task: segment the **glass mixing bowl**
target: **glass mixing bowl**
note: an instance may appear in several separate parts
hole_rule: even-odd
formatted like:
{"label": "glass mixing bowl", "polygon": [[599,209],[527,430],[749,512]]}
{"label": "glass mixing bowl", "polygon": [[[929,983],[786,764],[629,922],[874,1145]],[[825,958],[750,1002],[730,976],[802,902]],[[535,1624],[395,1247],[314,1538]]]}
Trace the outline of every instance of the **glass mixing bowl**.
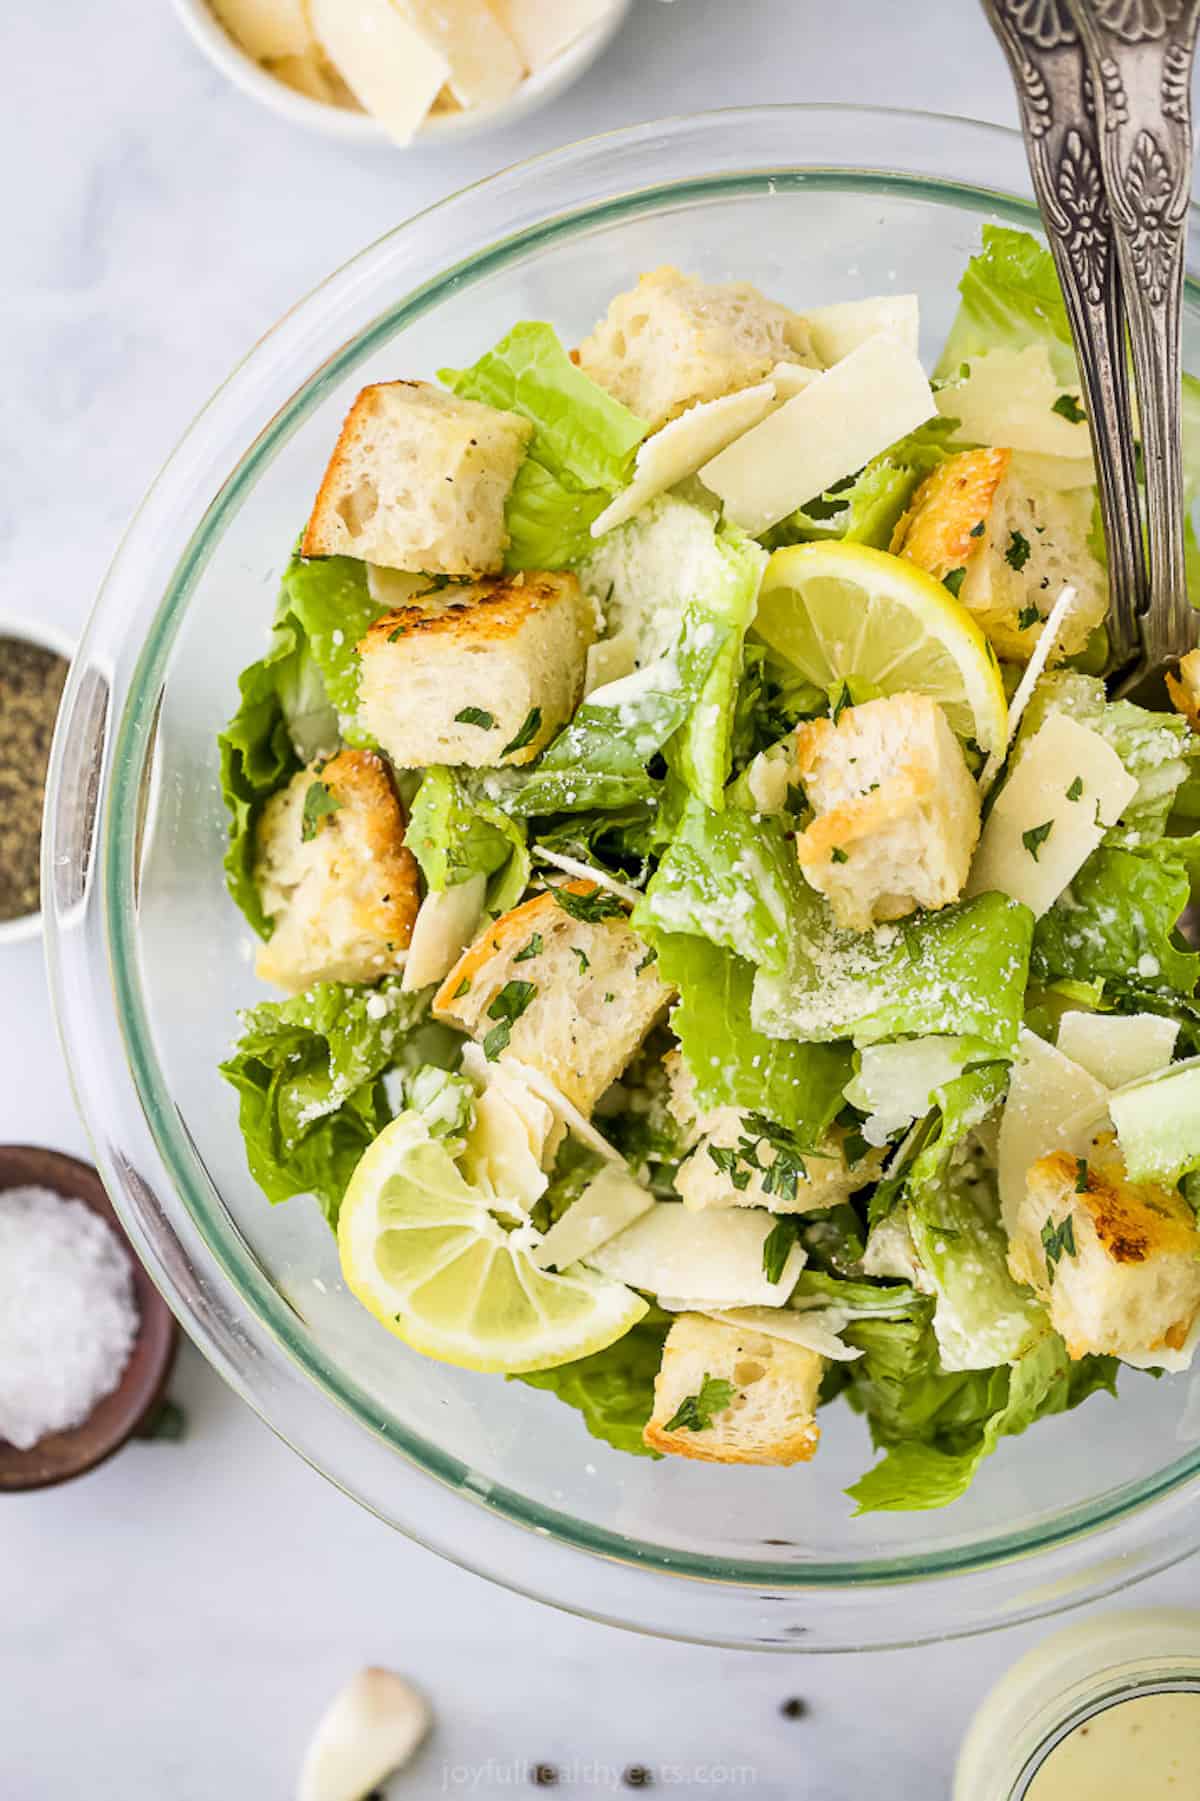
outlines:
{"label": "glass mixing bowl", "polygon": [[[222,889],[223,812],[214,735],[233,707],[239,670],[262,652],[280,572],[351,398],[361,384],[467,362],[521,317],[550,317],[572,343],[639,272],[668,261],[713,279],[747,279],[797,306],[889,291],[920,291],[925,352],[937,350],[956,306],[956,282],[988,219],[1036,228],[1020,143],[1013,134],[955,119],[816,106],[728,112],[623,130],[502,173],[395,230],[300,303],[252,352],[197,420],[147,498],[116,558],[75,661],[55,746],[45,870],[51,974],[60,1027],[99,1165],[136,1247],[196,1341],[242,1396],[312,1464],[398,1529],[489,1577],[571,1609],[655,1633],[749,1647],[823,1651],[915,1642],[1051,1612],[1118,1587],[1185,1554],[1200,1541],[1200,1375],[1154,1382],[1130,1373],[1120,1403],[1101,1397],[1000,1447],[965,1500],[943,1512],[855,1517],[842,1491],[872,1460],[863,1422],[841,1405],[826,1412],[819,1458],[803,1469],[750,1471],[626,1457],[587,1437],[581,1418],[550,1395],[420,1359],[384,1332],[342,1286],[333,1239],[314,1204],[269,1207],[246,1172],[233,1093],[216,1073],[241,1007],[258,997],[246,931]],[[1193,365],[1200,363],[1200,290],[1189,286],[1184,323]]]}

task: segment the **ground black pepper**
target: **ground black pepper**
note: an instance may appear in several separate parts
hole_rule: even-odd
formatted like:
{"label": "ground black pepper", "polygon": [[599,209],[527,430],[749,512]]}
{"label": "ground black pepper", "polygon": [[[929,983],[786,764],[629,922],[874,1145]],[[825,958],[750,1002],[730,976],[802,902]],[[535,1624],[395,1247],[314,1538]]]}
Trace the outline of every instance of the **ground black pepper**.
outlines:
{"label": "ground black pepper", "polygon": [[28,641],[0,635],[0,922],[36,911],[39,904],[39,866],[42,811],[51,738],[68,666],[66,660],[56,653]]}

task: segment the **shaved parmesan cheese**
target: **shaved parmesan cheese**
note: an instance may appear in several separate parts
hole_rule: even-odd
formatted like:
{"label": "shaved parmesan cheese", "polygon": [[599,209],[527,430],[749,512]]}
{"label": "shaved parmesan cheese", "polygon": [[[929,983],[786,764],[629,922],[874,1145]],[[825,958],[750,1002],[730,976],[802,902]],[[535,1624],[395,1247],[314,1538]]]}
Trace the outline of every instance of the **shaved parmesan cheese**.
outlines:
{"label": "shaved parmesan cheese", "polygon": [[584,686],[585,697],[590,696],[596,689],[622,679],[635,670],[637,662],[637,647],[635,639],[628,632],[618,632],[613,637],[596,641],[588,650]]}
{"label": "shaved parmesan cheese", "polygon": [[1091,1137],[1106,1117],[1110,1091],[1086,1070],[1026,1029],[1022,1031],[999,1129],[997,1151],[997,1175],[1003,1225],[1011,1238],[1025,1190],[1028,1170],[1037,1159],[1058,1149],[1077,1156],[1087,1151]]}
{"label": "shaved parmesan cheese", "polygon": [[777,814],[784,810],[787,804],[788,790],[796,775],[794,743],[788,739],[767,748],[754,757],[745,772],[746,787],[756,810],[765,814]]}
{"label": "shaved parmesan cheese", "polygon": [[493,106],[513,92],[525,75],[525,65],[512,37],[489,7],[476,0],[392,0],[404,17],[446,58],[450,68],[446,86],[462,108]]}
{"label": "shaved parmesan cheese", "polygon": [[655,1196],[635,1180],[626,1167],[614,1162],[603,1169],[550,1229],[541,1243],[532,1251],[533,1261],[541,1267],[562,1270],[588,1257],[602,1245],[655,1205]]}
{"label": "shaved parmesan cheese", "polygon": [[1138,785],[1108,743],[1098,734],[1062,713],[1052,714],[1031,741],[996,800],[984,828],[965,889],[968,897],[997,890],[1027,905],[1039,917],[1051,907],[1137,791]]}
{"label": "shaved parmesan cheese", "polygon": [[409,143],[451,74],[450,60],[389,0],[308,0],[310,21],[323,49],[363,108],[374,116],[397,143]]}
{"label": "shaved parmesan cheese", "polygon": [[1082,417],[1076,422],[1054,410],[1056,402],[1065,396],[1078,407],[1080,388],[1063,386],[1055,377],[1046,346],[1038,342],[1018,350],[997,348],[970,358],[968,376],[938,391],[937,406],[942,415],[959,420],[959,437],[966,442],[1077,460],[1091,458],[1089,425]]}
{"label": "shaved parmesan cheese", "polygon": [[1112,1090],[1162,1071],[1171,1063],[1179,1030],[1177,1022],[1156,1014],[1120,1015],[1067,1011],[1060,1020],[1057,1042],[1060,1051]]}
{"label": "shaved parmesan cheese", "polygon": [[999,746],[993,749],[979,777],[979,785],[984,798],[989,793],[1001,769],[1007,749],[1012,745],[1025,710],[1053,652],[1057,651],[1077,599],[1077,590],[1069,585],[1063,588],[1050,612],[1009,706],[1007,726],[1007,744],[1002,751]]}
{"label": "shaved parmesan cheese", "polygon": [[738,1309],[707,1311],[707,1317],[738,1329],[757,1332],[798,1345],[832,1361],[852,1361],[864,1354],[846,1345],[837,1333],[846,1322],[846,1314],[836,1309],[814,1309],[798,1312],[789,1308],[747,1307]]}
{"label": "shaved parmesan cheese", "polygon": [[[532,1093],[547,1103],[555,1117],[576,1139],[608,1160],[624,1164],[624,1160],[616,1149],[591,1123],[548,1079],[539,1069],[515,1058],[505,1057],[505,1070],[517,1077]],[[464,1046],[463,1060],[466,1067],[469,1052],[479,1047]]]}
{"label": "shaved parmesan cheese", "polygon": [[970,1040],[952,1036],[934,1036],[867,1046],[859,1053],[860,1069],[843,1091],[850,1104],[868,1115],[862,1133],[870,1145],[882,1146],[898,1131],[929,1111],[934,1090],[963,1072],[972,1048]]}
{"label": "shaved parmesan cheese", "polygon": [[368,594],[379,606],[395,610],[411,604],[416,596],[430,589],[430,580],[429,576],[365,563]]}
{"label": "shaved parmesan cheese", "polygon": [[539,844],[534,844],[533,852],[537,859],[550,865],[575,878],[587,880],[610,892],[631,906],[637,904],[642,898],[640,891],[612,876],[608,872],[563,853],[551,850]]}
{"label": "shaved parmesan cheese", "polygon": [[809,327],[813,349],[826,367],[835,364],[872,337],[883,334],[894,338],[916,356],[919,338],[919,301],[915,293],[867,298],[835,304],[810,311],[803,316]]}
{"label": "shaved parmesan cheese", "polygon": [[592,523],[591,536],[600,537],[635,514],[652,499],[696,473],[705,462],[765,417],[776,403],[776,390],[771,380],[716,399],[694,405],[648,437],[638,449],[631,482]]}
{"label": "shaved parmesan cheese", "polygon": [[604,21],[613,11],[613,0],[489,0],[492,10],[515,42],[528,71],[534,72],[550,62],[580,37]]}
{"label": "shaved parmesan cheese", "polygon": [[477,1085],[473,1124],[459,1162],[467,1181],[511,1206],[514,1213],[527,1215],[549,1183],[543,1166],[550,1161],[564,1132],[550,1105],[513,1074],[510,1066],[488,1065],[478,1045],[464,1046],[462,1067]]}
{"label": "shaved parmesan cheese", "polygon": [[1130,1180],[1151,1181],[1173,1186],[1183,1174],[1200,1165],[1200,1057],[1173,1065],[1166,1071],[1117,1091],[1111,1097],[1110,1112]]}
{"label": "shaved parmesan cheese", "polygon": [[752,1305],[781,1306],[792,1290],[807,1257],[798,1243],[792,1246],[779,1281],[769,1282],[763,1271],[763,1245],[776,1222],[771,1215],[756,1209],[734,1209],[692,1213],[680,1203],[657,1201],[652,1209],[590,1256],[587,1262],[601,1273],[651,1293],[699,1297],[695,1310]]}
{"label": "shaved parmesan cheese", "polygon": [[751,535],[757,535],[867,463],[873,457],[931,417],[935,410],[932,392],[919,361],[909,349],[888,337],[875,337],[860,346],[703,466],[699,478],[725,502],[726,517]]}
{"label": "shaved parmesan cheese", "polygon": [[1009,467],[1012,484],[1028,492],[1040,490],[1071,491],[1096,486],[1096,472],[1093,457],[1068,457],[1025,452],[1013,454]]}
{"label": "shaved parmesan cheese", "polygon": [[820,378],[823,370],[804,364],[787,362],[776,365],[770,373],[770,380],[775,391],[776,404],[780,405],[794,397]]}
{"label": "shaved parmesan cheese", "polygon": [[213,9],[219,21],[236,41],[256,60],[271,60],[289,57],[303,57],[310,47],[312,39],[305,14],[305,0],[212,0]]}
{"label": "shaved parmesan cheese", "polygon": [[465,881],[442,890],[429,890],[421,904],[414,925],[401,985],[404,992],[415,992],[443,979],[473,939],[482,918],[486,883],[485,875],[473,875]]}

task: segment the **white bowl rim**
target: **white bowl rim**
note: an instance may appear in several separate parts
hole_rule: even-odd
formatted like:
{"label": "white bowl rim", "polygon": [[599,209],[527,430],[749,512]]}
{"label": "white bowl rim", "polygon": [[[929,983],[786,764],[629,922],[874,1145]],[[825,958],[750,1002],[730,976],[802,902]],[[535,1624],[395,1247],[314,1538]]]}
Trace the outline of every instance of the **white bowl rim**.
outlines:
{"label": "white bowl rim", "polygon": [[[210,62],[241,92],[299,126],[348,142],[402,150],[372,115],[335,106],[303,94],[270,73],[224,29],[207,0],[173,0],[175,11],[192,40]],[[526,77],[514,92],[493,106],[430,116],[420,126],[411,141],[416,144],[447,138],[465,138],[514,123],[548,102],[579,78],[612,40],[631,8],[633,0],[609,0],[609,13],[564,48],[548,65]]]}

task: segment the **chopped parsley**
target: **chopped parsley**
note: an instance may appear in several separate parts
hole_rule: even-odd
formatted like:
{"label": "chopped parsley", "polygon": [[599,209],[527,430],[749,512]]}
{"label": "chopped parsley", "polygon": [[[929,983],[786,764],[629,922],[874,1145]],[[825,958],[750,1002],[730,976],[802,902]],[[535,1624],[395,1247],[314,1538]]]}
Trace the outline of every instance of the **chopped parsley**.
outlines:
{"label": "chopped parsley", "polygon": [[1034,861],[1038,863],[1040,849],[1051,834],[1054,822],[1049,820],[1022,833],[1022,842],[1025,848]]}
{"label": "chopped parsley", "polygon": [[1011,532],[1008,546],[1005,551],[1005,560],[1013,570],[1019,572],[1026,564],[1031,554],[1031,547],[1027,538],[1017,529]]}
{"label": "chopped parsley", "polygon": [[471,986],[471,982],[470,978],[464,976],[457,987],[454,992],[453,998],[457,999],[467,994],[470,990]]}
{"label": "chopped parsley", "polygon": [[1051,411],[1072,423],[1082,423],[1086,418],[1086,414],[1072,394],[1064,393],[1058,397],[1052,405]]}
{"label": "chopped parsley", "polygon": [[535,706],[530,712],[516,734],[501,750],[500,757],[506,757],[528,746],[538,734],[542,723],[541,709]]}
{"label": "chopped parsley", "polygon": [[965,567],[959,567],[947,573],[943,580],[943,585],[955,598],[959,597],[966,573]]}
{"label": "chopped parsley", "polygon": [[831,861],[837,864],[845,864],[848,860],[848,853],[841,846],[834,846],[831,851]]}
{"label": "chopped parsley", "polygon": [[831,699],[830,714],[831,719],[834,724],[838,722],[843,711],[853,704],[852,697],[848,684],[844,679]]}
{"label": "chopped parsley", "polygon": [[469,724],[485,730],[495,729],[496,723],[494,716],[485,710],[474,706],[467,706],[455,715],[455,722]]}
{"label": "chopped parsley", "polygon": [[301,833],[302,842],[310,842],[315,838],[320,820],[338,811],[343,805],[324,781],[314,780],[307,789],[302,812]]}
{"label": "chopped parsley", "polygon": [[1083,795],[1083,781],[1081,776],[1077,775],[1065,791],[1066,798],[1070,801],[1077,802]]}
{"label": "chopped parsley", "polygon": [[1041,615],[1036,605],[1028,604],[1020,609],[1018,616],[1018,630],[1025,631],[1041,623]]}
{"label": "chopped parsley", "polygon": [[484,1057],[489,1061],[495,1061],[510,1042],[512,1026],[527,1009],[537,992],[536,984],[514,978],[504,985],[487,1008],[487,1017],[498,1022],[486,1035],[483,1041]]}
{"label": "chopped parsley", "polygon": [[1081,1194],[1089,1193],[1089,1166],[1086,1158],[1078,1157],[1076,1161],[1076,1171],[1075,1192]]}
{"label": "chopped parsley", "polygon": [[799,1229],[798,1221],[795,1216],[786,1215],[778,1219],[764,1240],[762,1254],[762,1266],[764,1275],[769,1282],[778,1282],[782,1275],[790,1253],[797,1240]]}
{"label": "chopped parsley", "polygon": [[637,975],[656,961],[658,953],[654,947],[650,947],[636,966],[634,974]]}
{"label": "chopped parsley", "polygon": [[586,973],[590,967],[590,961],[585,950],[577,946],[569,947],[578,960],[581,973]]}
{"label": "chopped parsley", "polygon": [[710,1430],[715,1416],[727,1409],[739,1391],[727,1380],[712,1377],[706,1371],[698,1393],[685,1397],[665,1427],[665,1431],[687,1430],[696,1432]]}
{"label": "chopped parsley", "polygon": [[585,894],[579,894],[561,886],[552,890],[556,904],[572,918],[583,923],[598,923],[608,918],[623,917],[625,910],[620,900],[609,891],[598,887]]}
{"label": "chopped parsley", "polygon": [[972,538],[979,538],[984,534],[986,527],[986,520],[980,519],[975,526],[971,528],[969,535]]}
{"label": "chopped parsley", "polygon": [[854,1168],[867,1157],[870,1148],[863,1134],[858,1129],[846,1132],[843,1142],[843,1150],[849,1167]]}
{"label": "chopped parsley", "polygon": [[1072,1217],[1068,1214],[1056,1228],[1048,1218],[1041,1229],[1041,1240],[1044,1250],[1047,1270],[1048,1274],[1064,1254],[1073,1257],[1077,1254]]}
{"label": "chopped parsley", "polygon": [[534,932],[521,950],[514,955],[513,962],[517,963],[537,957],[543,949],[543,939],[540,933]]}
{"label": "chopped parsley", "polygon": [[737,1147],[728,1147],[709,1143],[707,1149],[710,1159],[719,1172],[727,1176],[735,1190],[743,1193],[748,1186],[757,1163],[746,1162],[744,1166],[741,1154]]}
{"label": "chopped parsley", "polygon": [[407,627],[404,623],[400,623],[387,633],[387,641],[392,644],[407,633]]}

